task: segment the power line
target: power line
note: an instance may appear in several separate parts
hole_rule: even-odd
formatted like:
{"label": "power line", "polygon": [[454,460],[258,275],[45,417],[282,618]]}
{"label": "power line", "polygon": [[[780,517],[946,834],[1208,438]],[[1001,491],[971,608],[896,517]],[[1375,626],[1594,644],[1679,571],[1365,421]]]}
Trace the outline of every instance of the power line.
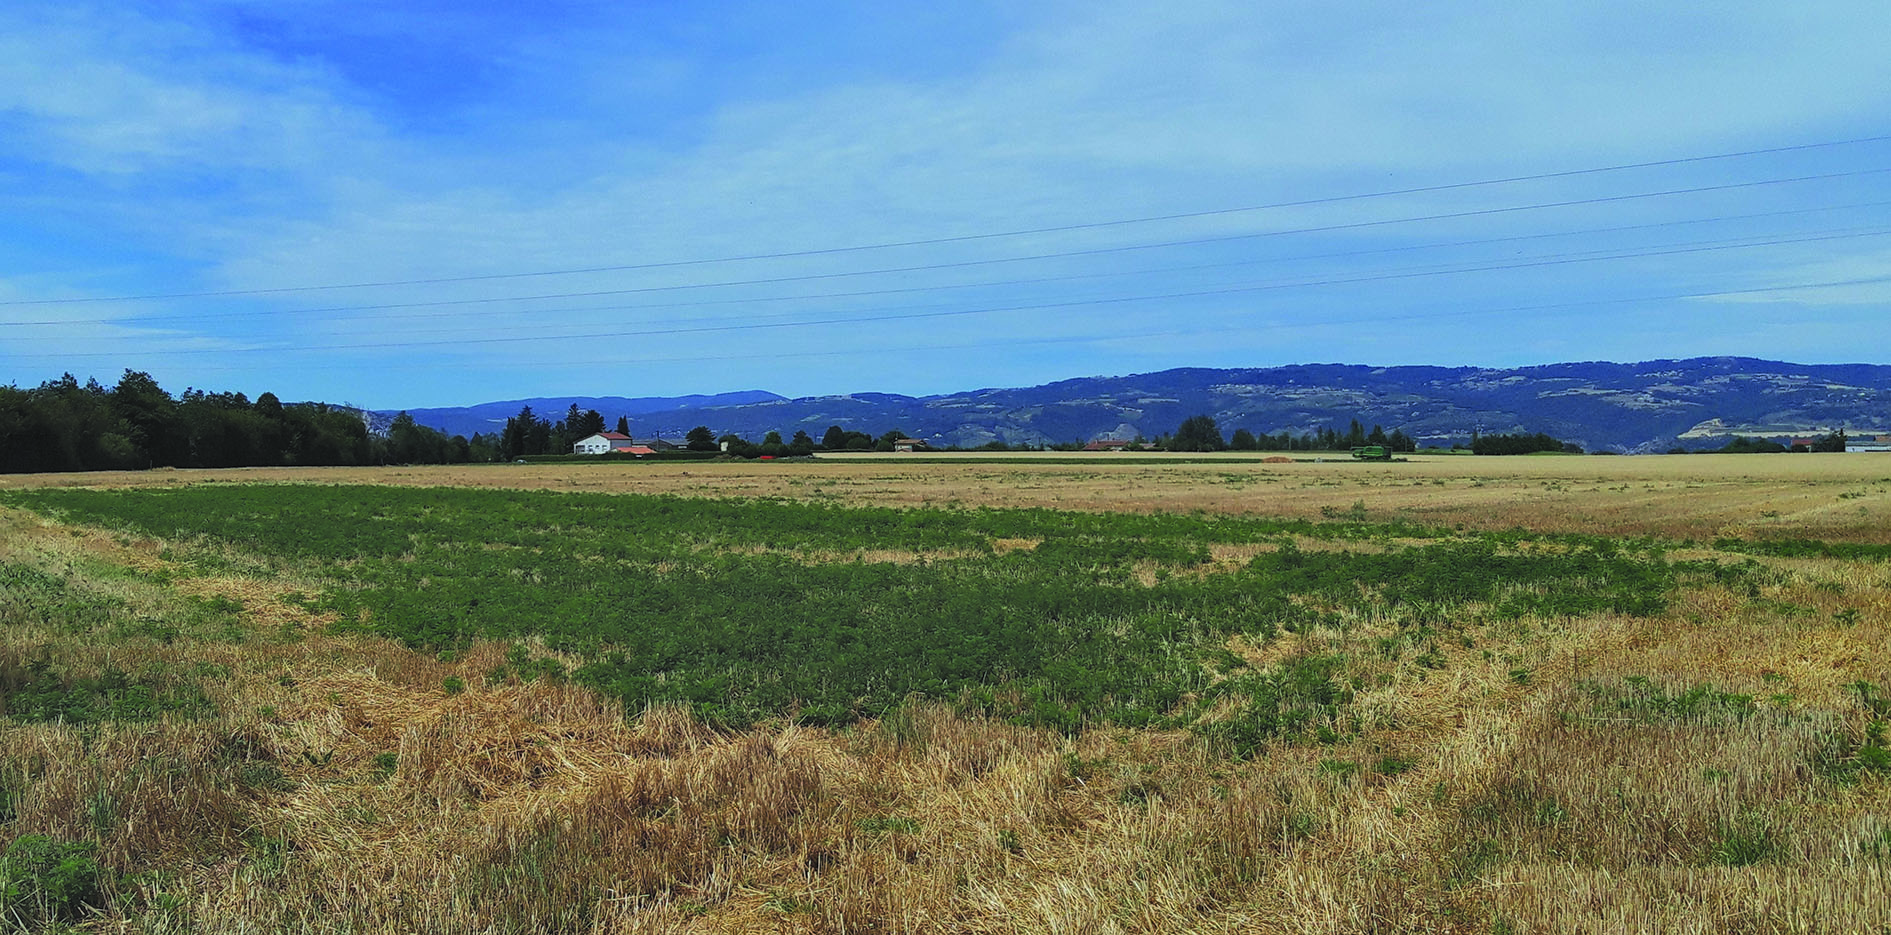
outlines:
{"label": "power line", "polygon": [[[1658,301],[1706,299],[1891,282],[1891,275],[1856,279],[1802,283],[1757,288],[1625,297],[1400,315],[1378,315],[1269,325],[1273,328],[1307,328],[1444,318],[1478,317],[1519,312],[1563,310]],[[1230,333],[1238,329],[1229,327],[1201,329],[1182,328],[1101,336],[1089,335],[1015,339],[1010,338],[955,344],[930,343],[900,347],[880,347],[872,350],[877,353],[896,353],[910,351],[970,350],[1000,346],[1093,343],[1163,337]],[[641,356],[521,362],[524,366],[727,362],[734,361],[836,357],[856,357],[864,352],[858,348],[813,351],[766,352],[732,355],[692,355],[684,357],[653,357]],[[194,365],[195,370],[228,371],[252,369],[241,365]],[[358,365],[349,364],[306,365],[297,369],[358,369]],[[459,367],[463,364],[443,361],[439,365]]]}
{"label": "power line", "polygon": [[[1880,229],[1867,233],[1853,233],[1726,245],[1704,246],[1577,257],[1322,280],[1256,284],[1177,292],[950,310],[778,322],[536,336],[512,336],[448,341],[384,342],[338,345],[307,345],[299,347],[203,348],[145,351],[145,355],[280,353],[287,351],[375,350],[429,347],[463,347],[549,341],[590,340],[886,322],[929,319],[1205,297],[1294,288],[1352,284],[1476,272],[1484,272],[1601,261],[1687,254],[1718,250],[1827,241],[1857,237],[1891,235],[1891,229]],[[9,356],[25,358],[58,357],[117,357],[123,354],[112,352],[17,354]]]}
{"label": "power line", "polygon": [[158,293],[85,298],[2,300],[0,306],[44,305],[263,295],[346,289],[439,284],[673,268],[733,262],[817,256],[907,247],[939,245],[1052,233],[1058,233],[1300,207],[1572,177],[1880,142],[1891,140],[1891,134],[1578,169],[1214,209],[1011,230],[803,250],[756,253],[672,261],[474,275],[236,290]]}
{"label": "power line", "polygon": [[[704,307],[774,302],[873,297],[961,289],[1040,284],[1112,277],[1198,271],[1242,266],[1336,259],[1416,251],[1656,229],[1692,225],[1782,217],[1833,211],[1891,206],[1891,201],[1876,201],[1733,215],[1725,215],[1596,228],[1567,230],[1500,237],[1426,243],[1234,261],[1025,278],[837,292],[695,300],[680,302],[571,307],[528,310],[535,315],[571,312],[582,313]],[[117,316],[91,319],[53,319],[34,321],[0,322],[0,327],[82,324],[144,324],[381,309],[344,306],[281,312],[255,309],[227,312],[191,312],[174,314]],[[519,314],[515,309],[479,312],[449,311],[376,316],[375,322],[449,317],[463,319],[478,316]]]}
{"label": "power line", "polygon": [[[272,312],[231,312],[228,317],[246,317],[259,314],[296,314],[448,307],[500,303],[660,293],[694,289],[779,284],[974,267],[1007,263],[1103,255],[1179,246],[1191,246],[1312,233],[1326,233],[1410,223],[1449,220],[1691,194],[1695,194],[1889,173],[1890,167],[1589,198],[1259,232],[997,258],[815,274],[562,293],[320,307]],[[119,318],[5,322],[0,325],[47,325],[113,322]]]}
{"label": "power line", "polygon": [[[1751,237],[1657,245],[1643,248],[1632,256],[1663,255],[1690,250],[1725,249],[1880,235],[1887,232],[1882,228],[1854,227],[1813,232],[1788,240],[1761,240]],[[882,290],[848,294],[844,293],[788,298],[801,299],[883,295],[1000,285],[1024,284],[1143,274],[1151,271],[1130,271],[1123,273],[1095,273],[1027,280],[1019,280]],[[1607,259],[1624,258],[1617,250],[1612,248],[1568,253],[1552,253],[1507,260],[1512,265],[1535,261],[1578,261],[1598,258]],[[643,326],[671,323],[703,324],[710,322],[740,322],[789,317],[801,313],[791,311],[765,314],[721,317],[647,320],[638,323]],[[1457,270],[1431,265],[1384,270],[1375,275],[1388,278],[1402,274],[1451,272]],[[487,331],[487,326],[471,325],[463,328],[434,329],[407,334],[449,334]],[[1210,264],[1156,271],[1187,271],[1250,264],[1254,261],[1241,261],[1236,263]],[[658,307],[690,307],[712,303],[673,303],[651,306],[630,306],[625,308]],[[908,306],[903,309],[879,309],[883,312],[929,309],[939,306]],[[1379,251],[1364,251],[1341,254],[1347,256],[1378,252],[1395,252],[1404,248],[1387,248]],[[778,298],[761,299],[721,300],[727,302],[782,301]],[[1550,235],[1531,235],[1526,237],[1494,239],[1500,241],[1531,239]],[[532,327],[515,324],[508,327],[514,334]],[[571,327],[562,323],[551,323],[539,329]],[[482,312],[474,315],[513,314],[509,312]],[[604,307],[582,311],[610,311],[615,309]],[[419,317],[441,317],[441,313],[430,313]],[[59,340],[55,336],[36,340]],[[348,332],[326,332],[330,334],[344,334]]]}

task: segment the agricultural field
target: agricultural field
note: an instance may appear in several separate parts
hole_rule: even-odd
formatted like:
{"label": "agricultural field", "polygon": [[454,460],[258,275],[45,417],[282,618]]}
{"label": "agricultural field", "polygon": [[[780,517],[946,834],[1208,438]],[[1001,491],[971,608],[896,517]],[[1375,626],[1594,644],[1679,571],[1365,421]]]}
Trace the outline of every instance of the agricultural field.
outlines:
{"label": "agricultural field", "polygon": [[1355,507],[1433,525],[1671,538],[1809,538],[1891,544],[1891,502],[1870,493],[1891,480],[1891,457],[1858,454],[1770,455],[1482,457],[1423,453],[1393,464],[1354,463],[1346,457],[1297,452],[1289,463],[1270,463],[1253,453],[1176,456],[1132,453],[1036,453],[938,456],[851,454],[801,461],[753,461],[175,470],[0,477],[0,490],[18,486],[174,486],[197,483],[327,483],[653,493],[712,498],[768,498],[865,505],[966,507],[1013,506],[1085,511],[1231,514],[1318,520]]}
{"label": "agricultural field", "polygon": [[1627,458],[1434,458],[1387,464],[1111,457],[823,460],[808,462],[175,472],[0,479],[0,915],[20,927],[127,931],[860,932],[1891,932],[1891,460],[1866,455]]}

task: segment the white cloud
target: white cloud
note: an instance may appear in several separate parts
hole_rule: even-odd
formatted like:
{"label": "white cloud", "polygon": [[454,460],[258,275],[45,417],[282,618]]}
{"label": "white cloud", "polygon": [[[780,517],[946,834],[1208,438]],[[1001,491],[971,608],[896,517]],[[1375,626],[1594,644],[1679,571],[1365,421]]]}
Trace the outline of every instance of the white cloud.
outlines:
{"label": "white cloud", "polygon": [[[1705,297],[1696,301],[1716,305],[1787,305],[1810,308],[1846,306],[1878,306],[1891,311],[1891,249],[1878,248],[1843,251],[1820,251],[1823,255],[1800,263],[1770,265],[1750,273],[1751,285],[1744,288],[1757,290]],[[1780,290],[1772,289],[1773,284],[1785,285],[1796,283],[1832,283],[1836,285]]]}
{"label": "white cloud", "polygon": [[[486,128],[417,132],[334,67],[260,53],[204,17],[140,15],[113,6],[17,8],[0,14],[0,116],[23,132],[0,152],[99,179],[60,192],[96,212],[99,226],[199,260],[207,272],[155,270],[150,289],[251,288],[645,262],[957,234],[1232,205],[1849,135],[1891,111],[1891,58],[1881,54],[1891,7],[1878,3],[1756,3],[1650,11],[1645,4],[1196,3],[1159,9],[1133,2],[1053,6],[999,39],[941,38],[981,44],[962,64],[913,75],[890,68],[804,82],[790,74],[754,97],[697,101],[686,133],[610,100],[614,88],[690,93],[683,79],[718,67],[681,48],[660,61],[628,60],[612,42],[574,42],[563,59],[544,52],[558,37],[534,37],[525,53],[462,22],[452,33],[523,69],[535,87],[568,82],[593,112],[550,116],[532,111],[527,92],[502,85],[469,106]],[[675,283],[697,277],[841,269],[889,258],[962,257],[997,249],[988,244],[768,264],[308,295],[258,307],[310,307],[361,296],[394,301]],[[1013,241],[1016,250],[1240,228],[1246,217]],[[834,336],[816,330],[715,338],[718,352],[812,348]],[[1061,333],[1068,320],[1023,314],[989,318],[982,333],[1027,339]],[[443,324],[360,312],[334,316],[396,340]],[[945,331],[937,324],[855,331],[901,347]],[[1136,313],[1096,313],[1098,335],[1133,332]],[[1200,350],[1201,341],[1138,344],[1149,360]],[[1324,331],[1281,347],[1289,359],[1328,345]],[[1353,204],[1282,217],[1365,217],[1369,209]],[[1002,382],[1003,351],[993,350],[983,382]],[[731,315],[729,308],[661,312],[661,318]],[[285,341],[306,334],[286,317],[269,326]],[[1496,193],[1413,200],[1455,207]],[[821,23],[779,41],[820,43]],[[646,342],[685,354],[704,339]],[[1429,337],[1401,331],[1422,356]]]}
{"label": "white cloud", "polygon": [[375,148],[379,132],[359,110],[338,98],[328,76],[315,69],[282,65],[248,53],[229,39],[185,23],[145,17],[118,7],[78,6],[13,10],[0,33],[0,106],[26,125],[19,143],[33,146],[30,156],[81,172],[105,176],[150,173],[214,174],[258,170],[316,173],[335,170],[336,158]]}

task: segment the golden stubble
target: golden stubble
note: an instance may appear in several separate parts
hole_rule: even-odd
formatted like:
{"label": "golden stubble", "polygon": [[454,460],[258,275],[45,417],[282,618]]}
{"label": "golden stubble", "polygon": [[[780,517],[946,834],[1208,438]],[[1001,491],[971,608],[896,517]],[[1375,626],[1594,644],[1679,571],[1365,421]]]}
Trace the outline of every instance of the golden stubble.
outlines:
{"label": "golden stubble", "polygon": [[1363,509],[1371,519],[1403,519],[1438,525],[1696,539],[1804,537],[1879,543],[1891,542],[1891,457],[1876,454],[1496,457],[1420,454],[1405,462],[1365,463],[1298,452],[1291,463],[1267,464],[1250,455],[1199,456],[1191,463],[1129,453],[966,455],[957,464],[944,456],[838,455],[803,461],[745,461],[516,464],[359,468],[259,468],[0,476],[0,488],[46,486],[173,486],[198,483],[288,483],[459,486],[716,497],[771,497],[818,502],[903,506],[1036,507],[1098,511],[1227,513],[1317,519]]}
{"label": "golden stubble", "polygon": [[[214,575],[184,566],[180,557],[217,546],[125,536],[0,509],[0,560],[61,573],[137,608],[160,608],[177,594],[241,601],[246,640],[187,634],[169,643],[14,627],[0,641],[0,662],[55,656],[71,669],[216,666],[228,674],[204,681],[215,715],[118,726],[8,725],[0,729],[0,763],[36,774],[7,829],[98,840],[108,865],[143,875],[119,882],[121,906],[171,906],[136,916],[154,930],[749,932],[1355,932],[1876,931],[1891,923],[1882,895],[1891,858],[1891,794],[1882,778],[1822,786],[1803,765],[1818,745],[1863,736],[1870,718],[1852,684],[1891,686],[1891,577],[1882,563],[1768,558],[1754,590],[1689,585],[1663,616],[1493,619],[1474,606],[1432,626],[1429,661],[1374,648],[1402,631],[1384,614],[1231,648],[1260,668],[1303,656],[1343,654],[1360,730],[1330,745],[1277,743],[1250,760],[1230,760],[1185,731],[1096,728],[1065,736],[915,704],[884,720],[831,731],[778,723],[726,732],[670,707],[634,713],[573,685],[494,678],[510,647],[486,643],[444,658],[371,637],[334,635],[296,599],[324,586],[295,568],[223,552]],[[1787,518],[1795,496],[1876,509],[1882,494],[1860,461],[1807,461],[1834,476],[1807,479],[1785,455],[1746,476],[1708,483],[1713,459],[1543,459],[1497,470],[1461,457],[1435,465],[904,465],[891,458],[826,465],[563,466],[254,474],[313,482],[468,483],[911,504],[942,503],[1221,510],[1319,517],[1325,509],[1490,526],[1617,532],[1648,526],[1699,542],[1695,556],[1734,561],[1693,530],[1756,534],[1728,518],[1761,504]],[[1703,684],[1755,698],[1746,719],[1664,722],[1621,717],[1592,701],[1635,678],[1672,693]],[[1729,830],[1772,835],[1772,852],[1750,867],[1716,863],[1713,849]],[[1197,574],[1240,565],[1268,546],[1225,546]],[[807,561],[917,561],[953,555],[795,554]],[[995,551],[1027,550],[1038,542],[1003,540]]]}

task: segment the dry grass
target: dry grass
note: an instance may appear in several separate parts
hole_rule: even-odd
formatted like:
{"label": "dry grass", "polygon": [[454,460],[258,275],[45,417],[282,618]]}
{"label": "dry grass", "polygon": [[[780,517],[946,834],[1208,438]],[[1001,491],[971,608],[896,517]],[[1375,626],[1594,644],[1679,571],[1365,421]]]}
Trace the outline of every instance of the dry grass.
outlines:
{"label": "dry grass", "polygon": [[354,468],[271,468],[0,476],[0,488],[43,485],[140,486],[230,482],[344,483],[467,486],[722,497],[774,497],[848,504],[1022,506],[1101,511],[1202,511],[1315,519],[1359,504],[1375,518],[1401,517],[1440,525],[1700,539],[1796,537],[1891,543],[1891,456],[1860,454],[1607,457],[1476,457],[1465,455],[1415,455],[1407,462],[1385,464],[1300,460],[1280,465],[1232,455],[1203,457],[1204,463],[1181,463],[1128,453],[968,457],[963,463],[896,455],[834,456],[807,462],[736,461]]}
{"label": "dry grass", "polygon": [[[1891,783],[1876,774],[1841,783],[1820,772],[1821,756],[1864,738],[1872,718],[1852,682],[1891,683],[1891,573],[1886,566],[1826,559],[1772,560],[1757,592],[1695,586],[1662,617],[1443,621],[1428,638],[1431,657],[1368,648],[1399,635],[1388,620],[1360,619],[1234,649],[1262,666],[1305,655],[1344,654],[1360,728],[1334,744],[1280,743],[1250,760],[1230,760],[1184,731],[1099,729],[1068,736],[918,706],[838,732],[778,724],[720,733],[671,708],[631,713],[569,684],[486,681],[508,648],[489,644],[443,660],[376,639],[331,635],[290,596],[319,588],[290,569],[231,554],[227,573],[186,575],[170,557],[193,546],[125,538],[0,509],[0,563],[58,573],[138,614],[160,615],[188,598],[241,600],[241,629],[126,637],[13,617],[0,632],[0,672],[51,658],[66,672],[196,672],[214,714],[96,725],[0,723],[0,782],[15,790],[0,836],[40,833],[95,842],[112,878],[110,912],[82,922],[98,931],[535,932],[1891,932]],[[1482,525],[1688,535],[1777,533],[1884,541],[1845,510],[1884,511],[1891,461],[1807,458],[1455,460],[1404,465],[903,465],[891,459],[810,465],[566,466],[286,474],[315,482],[475,483],[773,495],[879,503],[997,503],[1109,509],[1213,509],[1318,516],[1323,506]],[[1673,716],[1614,704],[1637,691],[1671,697],[1705,684],[1755,700]],[[183,482],[186,471],[84,482]],[[1217,551],[1209,568],[1252,557],[1233,548]]]}

